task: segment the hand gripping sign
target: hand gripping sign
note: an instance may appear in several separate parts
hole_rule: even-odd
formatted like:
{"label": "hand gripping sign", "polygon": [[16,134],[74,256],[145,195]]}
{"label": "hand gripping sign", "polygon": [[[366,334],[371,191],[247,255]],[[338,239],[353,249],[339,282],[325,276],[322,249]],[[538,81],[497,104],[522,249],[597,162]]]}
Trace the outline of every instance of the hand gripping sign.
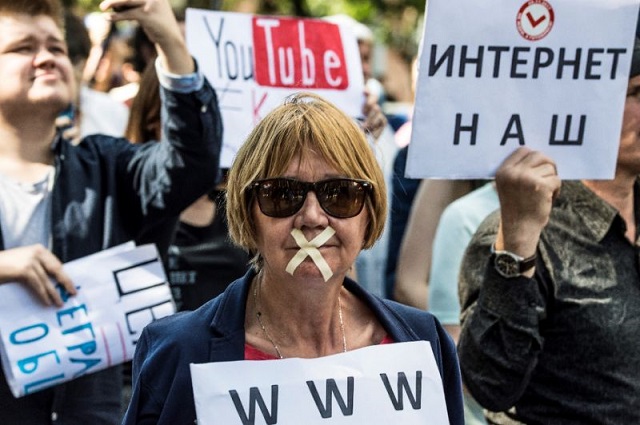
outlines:
{"label": "hand gripping sign", "polygon": [[300,249],[287,265],[286,272],[292,275],[300,264],[309,256],[316,265],[322,274],[325,282],[329,280],[334,273],[318,249],[321,246],[325,243],[335,234],[335,230],[329,226],[314,238],[310,241],[308,241],[301,230],[297,229],[292,229],[291,234],[296,242]]}
{"label": "hand gripping sign", "polygon": [[15,283],[0,285],[0,355],[5,377],[14,396],[19,397],[95,372],[131,359],[142,328],[151,321],[175,313],[175,306],[155,245],[136,246],[130,243],[66,263],[63,267],[78,289],[78,294],[73,298],[61,293],[64,303],[63,307],[45,306],[23,285]]}

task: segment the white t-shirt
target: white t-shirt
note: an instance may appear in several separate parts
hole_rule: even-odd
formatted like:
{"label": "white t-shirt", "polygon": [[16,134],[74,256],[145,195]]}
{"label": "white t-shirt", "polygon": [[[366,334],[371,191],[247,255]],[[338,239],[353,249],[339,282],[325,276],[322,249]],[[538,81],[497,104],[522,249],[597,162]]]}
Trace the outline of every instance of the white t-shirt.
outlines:
{"label": "white t-shirt", "polygon": [[41,244],[48,248],[50,244],[51,212],[51,190],[53,186],[54,174],[54,168],[50,167],[49,171],[41,180],[34,183],[27,183],[19,182],[0,174],[0,223],[4,248],[8,249],[36,244]]}
{"label": "white t-shirt", "polygon": [[128,122],[129,114],[129,108],[123,103],[117,101],[107,94],[90,89],[82,86],[81,90],[80,101],[82,116],[80,126],[81,138],[91,134],[103,134],[118,137],[123,137]]}

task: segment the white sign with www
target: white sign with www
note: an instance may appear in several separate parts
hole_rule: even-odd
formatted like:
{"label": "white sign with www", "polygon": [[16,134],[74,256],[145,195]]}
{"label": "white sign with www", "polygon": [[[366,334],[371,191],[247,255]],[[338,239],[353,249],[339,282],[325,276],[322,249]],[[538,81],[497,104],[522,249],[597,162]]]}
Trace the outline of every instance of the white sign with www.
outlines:
{"label": "white sign with www", "polygon": [[198,425],[296,424],[315,425],[325,424],[384,425],[394,424],[413,425],[449,425],[442,382],[429,341],[377,345],[321,358],[223,362],[191,365],[191,371]]}

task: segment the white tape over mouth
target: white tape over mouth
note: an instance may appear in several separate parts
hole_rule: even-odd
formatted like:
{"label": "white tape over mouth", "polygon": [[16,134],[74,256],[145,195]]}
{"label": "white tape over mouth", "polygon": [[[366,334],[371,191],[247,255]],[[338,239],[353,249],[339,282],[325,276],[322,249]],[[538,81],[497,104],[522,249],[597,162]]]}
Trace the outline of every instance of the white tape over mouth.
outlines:
{"label": "white tape over mouth", "polygon": [[308,241],[300,229],[292,229],[291,234],[300,249],[296,254],[289,262],[286,268],[286,272],[293,275],[298,266],[309,256],[318,268],[322,274],[325,282],[329,280],[334,273],[318,249],[324,244],[335,234],[335,230],[329,226],[324,229],[323,231],[310,241]]}

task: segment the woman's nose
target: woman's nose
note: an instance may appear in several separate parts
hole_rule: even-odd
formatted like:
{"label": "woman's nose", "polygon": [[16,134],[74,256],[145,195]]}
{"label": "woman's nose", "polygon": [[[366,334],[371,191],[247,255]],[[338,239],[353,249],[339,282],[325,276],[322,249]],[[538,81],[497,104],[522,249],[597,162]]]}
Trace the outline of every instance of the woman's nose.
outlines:
{"label": "woman's nose", "polygon": [[328,217],[326,212],[322,208],[314,191],[309,191],[306,196],[304,203],[298,214],[304,222],[300,223],[309,226],[324,226],[328,225]]}

